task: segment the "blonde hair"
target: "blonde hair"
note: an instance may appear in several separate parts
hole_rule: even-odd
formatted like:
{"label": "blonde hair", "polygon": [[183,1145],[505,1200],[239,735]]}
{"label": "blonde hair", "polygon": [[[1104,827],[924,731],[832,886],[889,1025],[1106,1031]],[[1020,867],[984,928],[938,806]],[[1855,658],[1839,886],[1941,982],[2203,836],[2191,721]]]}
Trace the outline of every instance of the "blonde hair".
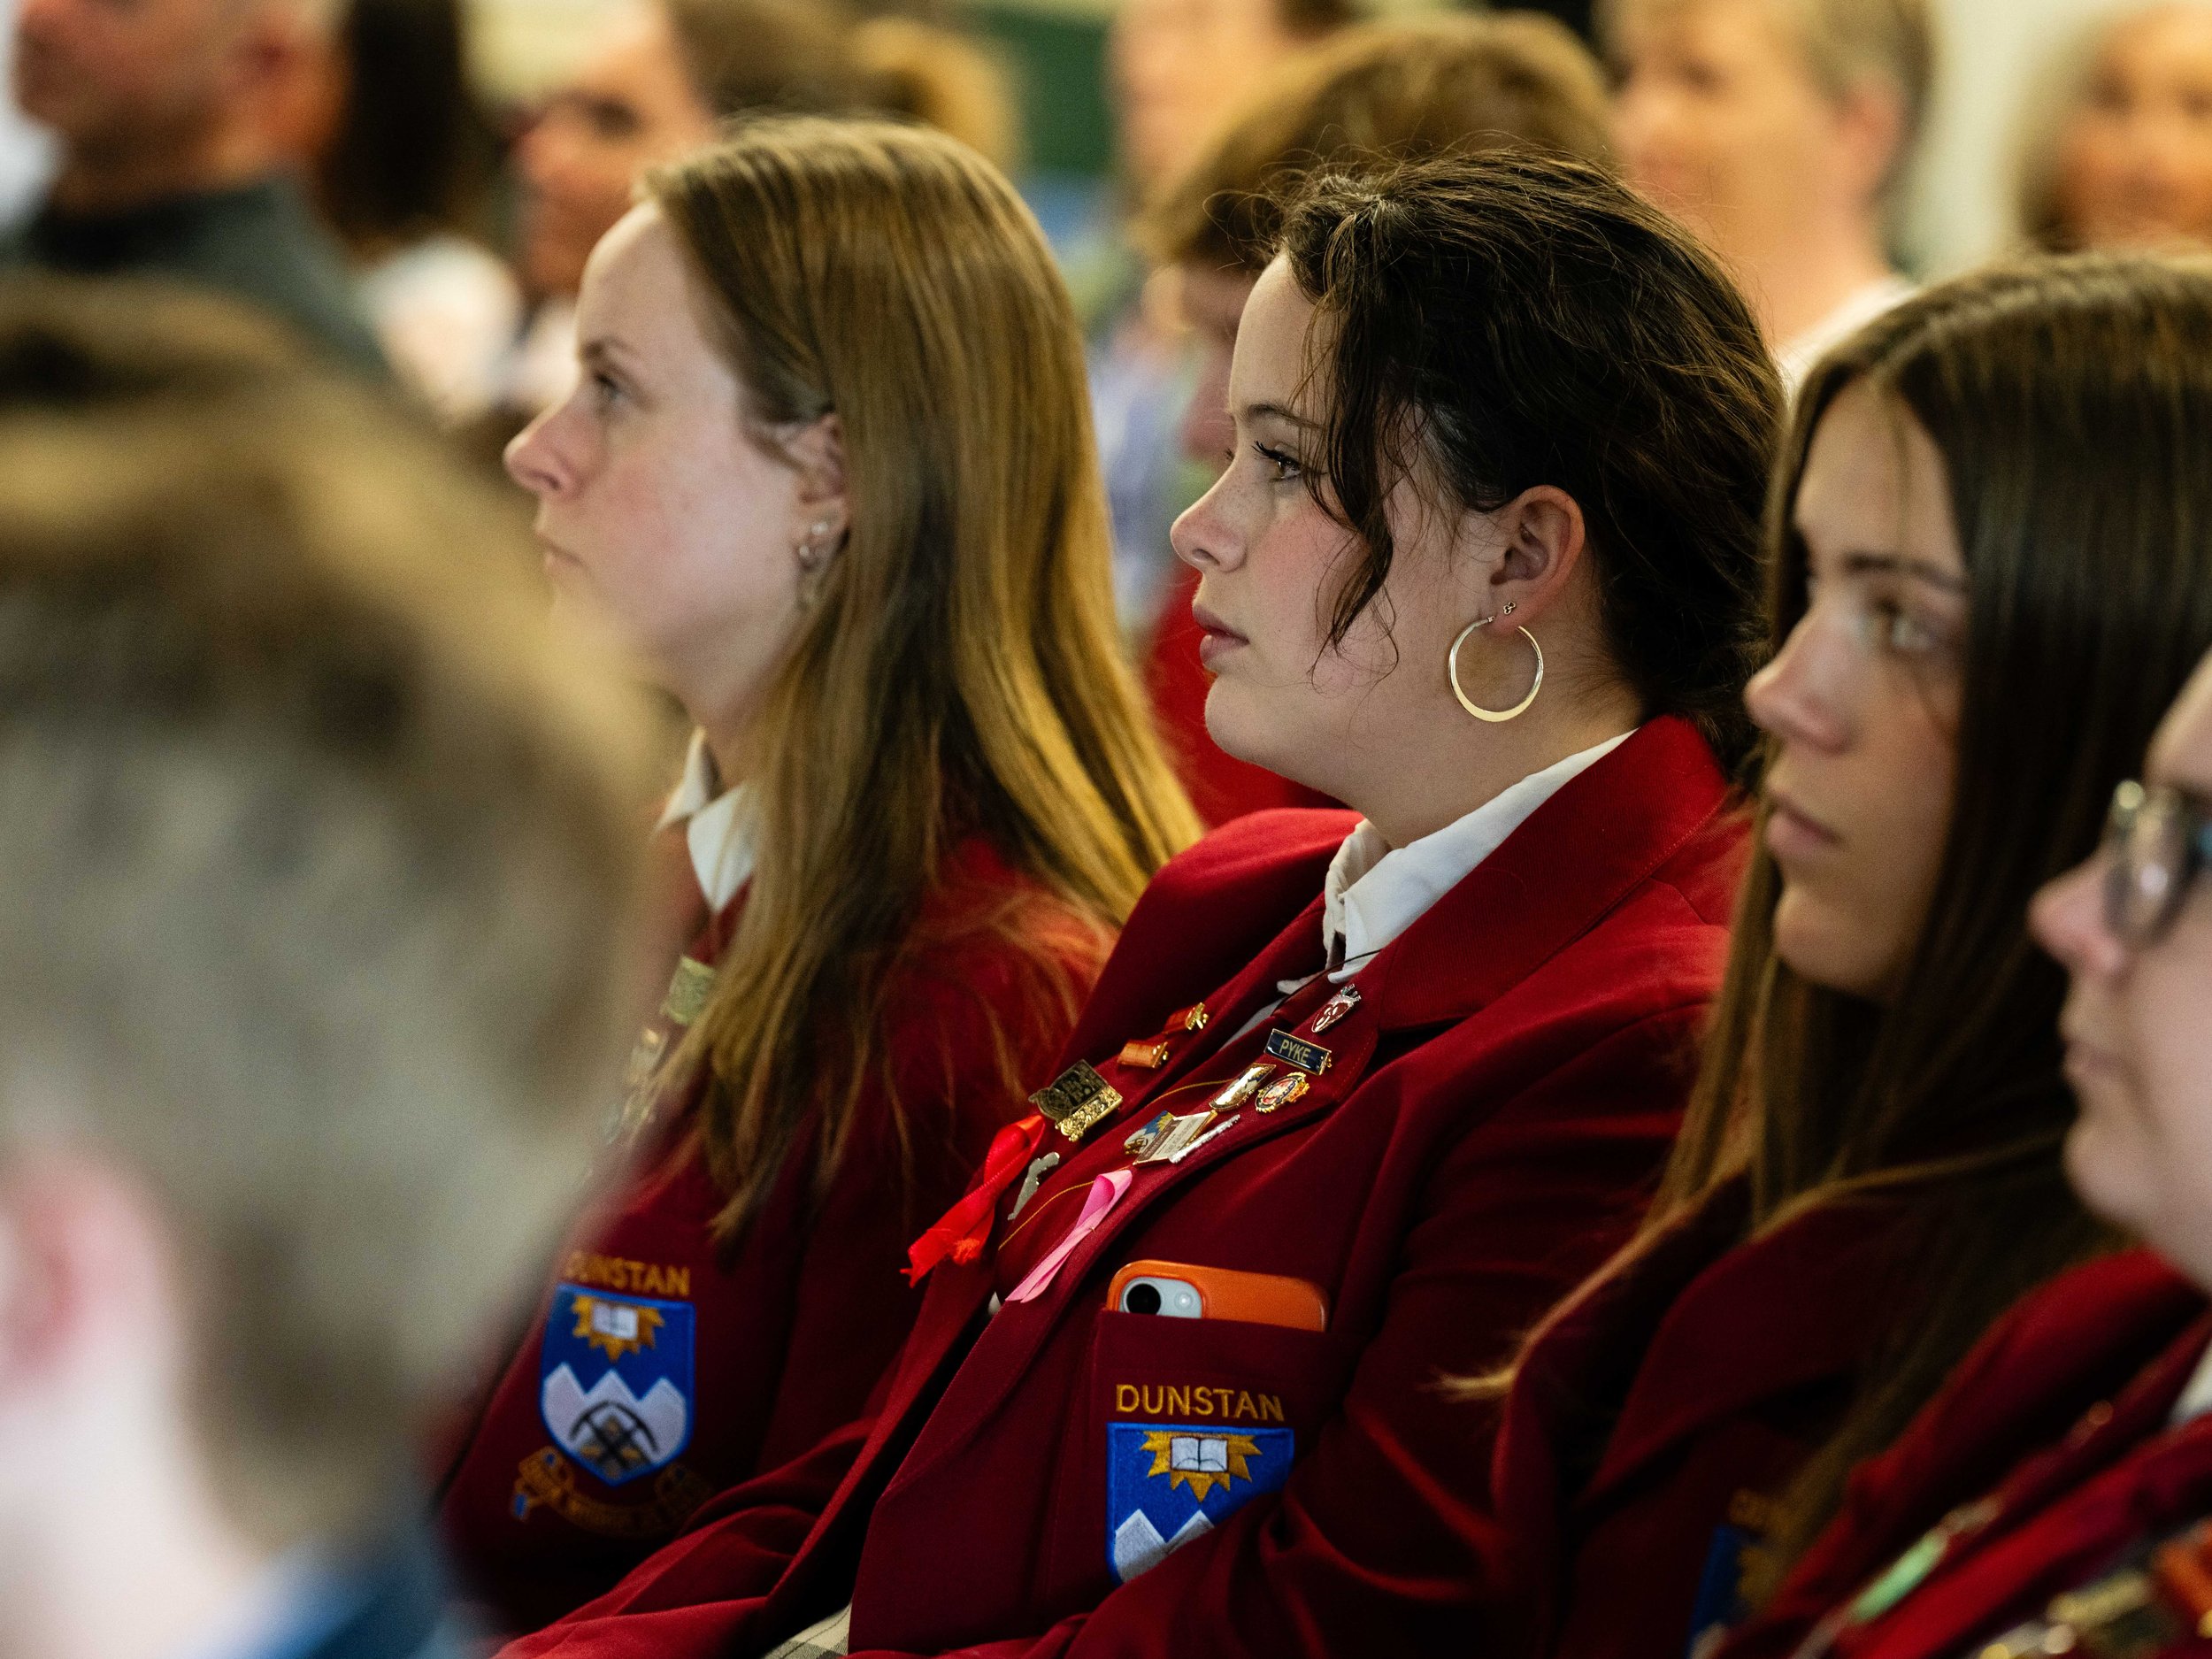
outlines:
{"label": "blonde hair", "polygon": [[95,1144],[143,1181],[177,1231],[191,1306],[196,1425],[234,1519],[272,1544],[354,1532],[388,1505],[431,1392],[490,1335],[571,1202],[628,1002],[608,964],[627,917],[642,778],[635,710],[545,632],[509,510],[414,434],[342,388],[267,382],[234,362],[147,396],[113,387],[87,409],[0,414],[0,1144],[60,1132]]}
{"label": "blonde hair", "polygon": [[[1938,68],[1937,31],[1928,0],[1770,0],[1776,15],[1800,44],[1814,81],[1839,103],[1870,81],[1887,87],[1898,97],[1901,112],[1899,142],[1885,185],[1893,191],[1909,168],[1925,124]],[[1625,19],[1633,13],[1666,15],[1694,7],[1703,0],[1597,0],[1595,23],[1606,55],[1617,60]]]}
{"label": "blonde hair", "polygon": [[703,1124],[706,1156],[730,1197],[721,1225],[738,1228],[769,1189],[810,1109],[821,1110],[815,1174],[824,1188],[833,1176],[864,1087],[885,1065],[880,1025],[887,987],[920,944],[911,932],[949,849],[972,834],[1092,926],[1087,944],[1032,931],[1035,905],[994,926],[1032,960],[1041,993],[1071,1002],[1070,954],[1095,956],[1158,866],[1196,835],[1197,821],[1164,761],[1120,649],[1108,580],[1108,527],[1088,415],[1083,353],[1069,299],[1038,228],[1001,173],[946,135],[889,124],[784,117],[743,124],[726,142],[649,176],[647,189],[675,231],[761,428],[840,418],[853,526],[765,706],[757,814],[760,854],[741,920],[692,1041],[714,1068]]}

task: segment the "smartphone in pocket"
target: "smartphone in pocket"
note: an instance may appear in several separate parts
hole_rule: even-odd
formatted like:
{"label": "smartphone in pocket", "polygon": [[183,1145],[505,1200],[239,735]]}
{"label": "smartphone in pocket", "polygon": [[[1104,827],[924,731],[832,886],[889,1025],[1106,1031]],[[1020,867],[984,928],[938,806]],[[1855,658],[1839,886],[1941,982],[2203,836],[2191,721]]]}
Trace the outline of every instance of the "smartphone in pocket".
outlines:
{"label": "smartphone in pocket", "polygon": [[1106,1301],[1109,1310],[1160,1317],[1236,1320],[1317,1332],[1327,1328],[1328,1305],[1325,1294],[1310,1281],[1292,1277],[1152,1260],[1127,1263],[1113,1277]]}

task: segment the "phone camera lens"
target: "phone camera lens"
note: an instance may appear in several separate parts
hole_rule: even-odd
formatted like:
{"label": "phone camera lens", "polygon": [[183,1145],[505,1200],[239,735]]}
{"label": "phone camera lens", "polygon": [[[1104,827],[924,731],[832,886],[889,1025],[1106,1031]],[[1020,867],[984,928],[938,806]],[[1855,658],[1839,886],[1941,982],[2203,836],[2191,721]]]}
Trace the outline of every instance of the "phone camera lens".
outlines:
{"label": "phone camera lens", "polygon": [[1157,1287],[1148,1283],[1140,1282],[1130,1286],[1124,1295],[1124,1310],[1133,1313],[1154,1316],[1159,1312],[1162,1305],[1162,1296]]}

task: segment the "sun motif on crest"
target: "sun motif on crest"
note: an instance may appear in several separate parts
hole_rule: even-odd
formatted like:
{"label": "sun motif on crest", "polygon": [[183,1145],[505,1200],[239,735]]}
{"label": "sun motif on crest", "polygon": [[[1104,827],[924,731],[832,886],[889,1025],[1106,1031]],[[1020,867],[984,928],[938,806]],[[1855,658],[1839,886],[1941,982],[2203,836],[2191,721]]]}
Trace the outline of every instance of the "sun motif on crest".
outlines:
{"label": "sun motif on crest", "polygon": [[1141,1449],[1154,1453],[1155,1460],[1147,1478],[1170,1475],[1170,1487],[1187,1484],[1197,1502],[1203,1504],[1216,1485],[1228,1490],[1235,1479],[1252,1480],[1247,1459],[1262,1455],[1255,1440],[1243,1435],[1207,1435],[1171,1431],[1148,1432]]}
{"label": "sun motif on crest", "polygon": [[664,1316],[656,1309],[579,1294],[572,1302],[575,1322],[572,1336],[603,1352],[611,1363],[655,1344],[658,1330],[665,1322]]}

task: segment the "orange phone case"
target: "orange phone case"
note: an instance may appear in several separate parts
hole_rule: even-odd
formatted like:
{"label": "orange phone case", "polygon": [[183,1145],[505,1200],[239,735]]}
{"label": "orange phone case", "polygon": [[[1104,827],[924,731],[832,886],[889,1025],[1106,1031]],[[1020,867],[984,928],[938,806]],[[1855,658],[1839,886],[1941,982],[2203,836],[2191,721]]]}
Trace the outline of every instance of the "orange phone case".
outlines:
{"label": "orange phone case", "polygon": [[1327,1328],[1328,1305],[1325,1293],[1310,1282],[1297,1278],[1142,1259],[1127,1263],[1116,1273],[1110,1286],[1106,1305],[1110,1310],[1119,1309],[1124,1289],[1133,1279],[1150,1278],[1179,1279],[1194,1286],[1199,1293],[1204,1318],[1245,1321],[1319,1333]]}

